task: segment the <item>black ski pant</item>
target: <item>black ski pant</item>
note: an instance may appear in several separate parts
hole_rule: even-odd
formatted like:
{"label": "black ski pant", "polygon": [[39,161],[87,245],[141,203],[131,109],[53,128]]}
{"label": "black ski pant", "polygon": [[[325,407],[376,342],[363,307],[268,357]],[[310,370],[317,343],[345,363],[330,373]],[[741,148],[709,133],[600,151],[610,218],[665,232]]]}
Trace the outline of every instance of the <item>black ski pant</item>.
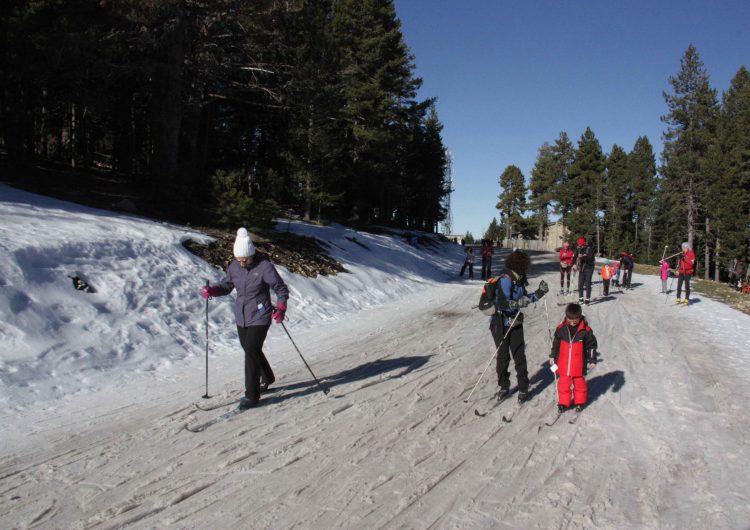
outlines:
{"label": "black ski pant", "polygon": [[632,274],[633,270],[632,268],[627,268],[625,271],[624,275],[623,286],[627,288],[631,287]]}
{"label": "black ski pant", "polygon": [[497,354],[497,363],[496,368],[498,379],[498,383],[501,389],[510,389],[510,374],[508,370],[511,355],[514,362],[519,392],[528,392],[529,385],[523,328],[522,324],[516,324],[508,334],[507,338],[503,341],[506,330],[501,316],[497,314],[491,318],[490,329],[496,348],[500,345]]}
{"label": "black ski pant", "polygon": [[471,263],[467,261],[468,262],[464,262],[459,275],[462,277],[468,265],[469,272],[470,279],[474,279],[473,267],[473,263]]}
{"label": "black ski pant", "polygon": [[579,294],[579,298],[584,298],[584,288],[586,293],[585,299],[590,300],[591,296],[592,284],[592,277],[594,271],[593,266],[585,265],[579,272],[579,283],[578,288]]}
{"label": "black ski pant", "polygon": [[608,280],[602,280],[603,286],[603,294],[604,296],[608,296],[609,292],[610,282],[612,280],[606,279]]}
{"label": "black ski pant", "polygon": [[263,352],[262,349],[270,324],[266,325],[261,325],[244,327],[240,326],[237,327],[240,341],[245,354],[245,364],[244,368],[245,380],[245,397],[254,402],[258,401],[260,397],[260,381],[262,376],[267,383],[272,383],[275,379],[272,369]]}
{"label": "black ski pant", "polygon": [[684,281],[685,289],[685,297],[688,301],[690,297],[690,280],[692,276],[691,274],[679,274],[678,277],[676,296],[677,299],[680,299],[682,287]]}
{"label": "black ski pant", "polygon": [[571,271],[571,267],[569,266],[566,268],[560,267],[560,281],[561,291],[564,287],[564,280],[567,279],[567,290],[570,290]]}
{"label": "black ski pant", "polygon": [[482,280],[487,280],[491,278],[491,257],[482,257],[482,267],[481,274]]}

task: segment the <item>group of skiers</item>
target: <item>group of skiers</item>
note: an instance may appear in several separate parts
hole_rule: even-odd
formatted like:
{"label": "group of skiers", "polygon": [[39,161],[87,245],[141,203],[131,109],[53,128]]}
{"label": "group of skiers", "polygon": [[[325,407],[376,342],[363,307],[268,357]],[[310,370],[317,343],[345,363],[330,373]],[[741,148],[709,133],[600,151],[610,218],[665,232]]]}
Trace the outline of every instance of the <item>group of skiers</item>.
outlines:
{"label": "group of skiers", "polygon": [[[594,250],[584,237],[579,237],[573,250],[567,240],[559,251],[560,293],[570,293],[571,271],[578,271],[578,288],[579,302],[567,304],[563,321],[557,325],[552,341],[549,363],[557,377],[558,409],[559,415],[572,406],[579,413],[587,402],[586,370],[596,366],[598,343],[590,325],[585,319],[581,305],[590,303],[592,278],[596,265]],[[498,401],[506,399],[510,392],[509,361],[513,357],[518,385],[518,400],[522,403],[529,398],[529,382],[525,349],[522,308],[541,299],[549,289],[542,279],[536,292],[528,293],[526,276],[531,264],[527,254],[517,250],[508,256],[502,276],[485,284],[482,295],[485,299],[488,291],[494,292],[494,303],[489,309],[480,301],[480,309],[491,315],[490,330],[496,347],[498,386]],[[622,251],[618,261],[606,259],[599,271],[604,296],[608,296],[611,281],[618,285],[622,273],[622,287],[631,288],[634,257],[630,251]],[[689,244],[683,243],[680,255],[677,294],[678,303],[686,303],[689,299],[690,279],[694,271],[695,256]],[[686,302],[681,302],[680,295],[683,284],[686,291]]]}
{"label": "group of skiers", "polygon": [[[530,394],[523,325],[523,315],[521,309],[541,299],[550,289],[543,279],[536,290],[529,294],[527,275],[531,265],[530,257],[524,251],[514,250],[506,259],[504,272],[498,277],[490,279],[484,286],[479,306],[484,313],[491,316],[489,326],[495,344],[497,357],[496,366],[499,390],[497,394],[497,401],[505,400],[510,395],[510,376],[508,368],[512,356],[515,368],[519,403],[528,401]],[[557,368],[558,412],[560,413],[574,405],[579,412],[587,401],[587,390],[585,378],[587,368],[596,364],[597,343],[593,332],[583,316],[581,305],[573,303],[566,307],[564,320],[556,327],[550,353],[550,367]],[[588,260],[588,250],[581,247],[580,252],[582,259],[581,271],[590,278],[589,268],[594,263]],[[570,275],[564,270],[574,267],[569,260],[567,267],[561,267],[561,282]],[[576,256],[575,252],[570,257],[574,260]]]}
{"label": "group of skiers", "polygon": [[[571,273],[578,271],[578,284],[579,304],[589,305],[591,301],[592,280],[594,271],[596,267],[596,261],[593,246],[588,243],[584,236],[577,239],[575,250],[570,248],[570,244],[565,241],[559,251],[560,289],[560,294],[570,294]],[[602,279],[603,295],[608,297],[610,284],[617,287],[630,288],[634,263],[634,255],[628,251],[622,251],[619,260],[605,260],[603,265],[598,272]],[[622,273],[622,282],[619,281]]]}
{"label": "group of skiers", "polygon": [[[481,242],[480,252],[481,256],[481,279],[486,280],[492,277],[491,271],[492,259],[494,253],[494,249],[491,241],[486,239]],[[474,247],[470,245],[464,246],[465,259],[459,274],[462,278],[467,268],[468,268],[470,279],[474,279],[473,267],[475,254],[474,253]]]}
{"label": "group of skiers", "polygon": [[[260,395],[276,380],[273,371],[263,352],[263,345],[272,321],[281,324],[285,317],[289,290],[268,258],[257,253],[246,229],[239,228],[233,247],[234,260],[229,264],[224,277],[218,284],[203,286],[201,296],[205,299],[236,293],[234,312],[240,342],[245,354],[244,372],[245,392],[239,403],[240,410],[259,405]],[[521,309],[541,299],[550,289],[543,279],[536,290],[529,294],[527,275],[531,266],[529,255],[519,250],[511,251],[505,262],[505,270],[497,277],[491,277],[492,244],[488,241],[482,241],[482,278],[487,281],[483,290],[479,308],[491,316],[489,326],[497,354],[496,370],[499,388],[497,400],[505,400],[510,394],[509,364],[512,357],[515,366],[519,403],[529,399],[529,383]],[[581,303],[589,304],[591,296],[591,284],[595,263],[594,248],[581,236],[574,251],[566,241],[559,252],[561,292],[570,291],[571,271],[578,271],[578,285],[579,303],[567,304],[564,320],[555,329],[549,363],[556,369],[559,413],[574,405],[579,412],[587,401],[586,370],[596,364],[597,340],[582,313]],[[634,256],[628,252],[622,252],[619,262],[606,261],[599,272],[602,278],[604,296],[608,294],[610,280],[617,281],[620,270],[624,271],[623,285],[629,288]],[[683,243],[679,261],[677,303],[686,303],[690,294],[690,279],[694,271],[695,256],[688,243]],[[473,280],[473,248],[468,246],[461,276],[467,267]],[[276,305],[271,302],[270,289],[275,291]],[[686,293],[685,301],[681,302],[680,296],[683,285]],[[666,287],[662,261],[662,286]]]}

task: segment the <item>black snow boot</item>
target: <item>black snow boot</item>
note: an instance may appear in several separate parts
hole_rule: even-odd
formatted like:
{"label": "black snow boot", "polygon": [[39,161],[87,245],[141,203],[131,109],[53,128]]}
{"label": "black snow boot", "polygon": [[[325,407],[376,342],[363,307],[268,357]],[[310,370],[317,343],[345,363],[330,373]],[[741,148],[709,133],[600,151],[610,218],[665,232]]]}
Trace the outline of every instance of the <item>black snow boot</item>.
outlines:
{"label": "black snow boot", "polygon": [[258,400],[252,400],[246,397],[242,397],[240,400],[238,407],[239,410],[246,410],[252,408],[254,408],[258,406],[259,402]]}
{"label": "black snow boot", "polygon": [[559,414],[560,414],[564,413],[567,409],[568,407],[564,406],[566,405],[558,404],[557,406],[557,410]]}
{"label": "black snow boot", "polygon": [[506,399],[510,394],[510,392],[509,388],[500,388],[496,396],[497,401],[502,401]]}
{"label": "black snow boot", "polygon": [[519,403],[523,403],[529,400],[530,396],[529,392],[527,391],[519,391],[518,396],[518,401]]}

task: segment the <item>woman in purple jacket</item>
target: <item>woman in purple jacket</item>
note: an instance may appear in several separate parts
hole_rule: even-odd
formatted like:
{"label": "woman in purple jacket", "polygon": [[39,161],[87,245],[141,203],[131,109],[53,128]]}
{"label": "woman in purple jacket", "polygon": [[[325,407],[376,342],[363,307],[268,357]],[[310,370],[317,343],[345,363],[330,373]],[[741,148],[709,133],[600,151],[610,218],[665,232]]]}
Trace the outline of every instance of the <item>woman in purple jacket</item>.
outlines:
{"label": "woman in purple jacket", "polygon": [[[254,246],[245,228],[239,228],[233,249],[235,258],[228,267],[225,277],[218,285],[204,286],[201,291],[202,298],[228,295],[236,289],[235,316],[239,338],[245,354],[245,396],[240,400],[239,409],[245,409],[257,406],[261,390],[266,388],[276,380],[262,349],[272,319],[279,325],[284,319],[289,291],[272,263],[264,256],[256,255]],[[277,300],[275,308],[271,303],[270,289],[274,290]]]}

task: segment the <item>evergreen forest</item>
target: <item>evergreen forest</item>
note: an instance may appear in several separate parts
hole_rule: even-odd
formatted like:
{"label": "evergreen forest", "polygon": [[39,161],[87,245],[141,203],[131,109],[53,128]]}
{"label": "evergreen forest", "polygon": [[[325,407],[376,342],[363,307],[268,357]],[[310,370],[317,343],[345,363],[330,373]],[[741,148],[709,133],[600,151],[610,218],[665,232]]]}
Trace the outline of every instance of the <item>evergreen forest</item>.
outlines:
{"label": "evergreen forest", "polygon": [[652,144],[645,135],[636,139],[631,149],[614,144],[609,153],[604,153],[594,131],[587,127],[575,144],[564,130],[553,142],[546,142],[540,147],[528,181],[515,164],[507,166],[499,178],[499,201],[500,225],[493,219],[484,237],[497,239],[496,234],[522,234],[525,238],[542,239],[552,217],[557,216],[569,231],[572,242],[582,236],[593,243],[600,255],[619,257],[621,251],[633,252],[639,262],[658,263],[667,247],[674,254],[684,240],[692,244],[698,259],[698,275],[719,280],[723,270],[736,257],[747,260],[750,231],[750,73],[744,66],[740,67],[720,100],[695,46],[689,45],[681,59],[679,72],[668,77],[669,88],[663,92],[665,103],[663,149],[658,162]]}
{"label": "evergreen forest", "polygon": [[391,0],[99,0],[8,0],[0,9],[0,140],[5,167],[56,167],[74,171],[93,171],[123,179],[168,218],[230,227],[239,224],[263,228],[280,212],[293,213],[306,219],[342,221],[353,225],[374,223],[433,232],[446,214],[445,200],[450,192],[445,180],[446,153],[433,99],[417,100],[420,85]]}

